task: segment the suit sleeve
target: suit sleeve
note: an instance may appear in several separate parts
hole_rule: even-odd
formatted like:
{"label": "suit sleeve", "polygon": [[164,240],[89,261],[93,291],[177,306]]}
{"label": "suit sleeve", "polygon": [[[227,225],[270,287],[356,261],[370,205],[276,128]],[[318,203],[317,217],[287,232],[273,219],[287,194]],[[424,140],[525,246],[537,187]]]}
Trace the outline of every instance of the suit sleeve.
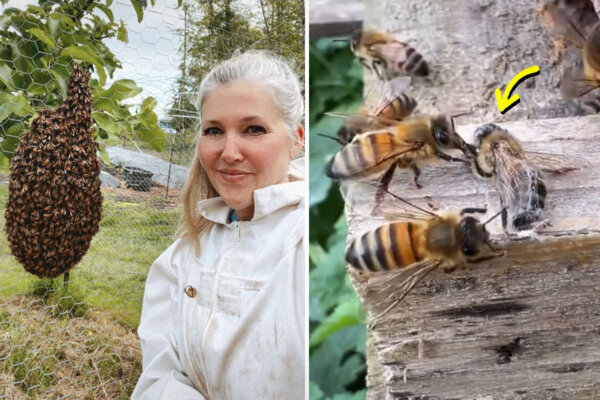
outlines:
{"label": "suit sleeve", "polygon": [[179,300],[177,270],[172,264],[171,255],[179,241],[169,248],[155,261],[150,270],[146,283],[140,324],[138,330],[138,335],[141,342],[143,361],[143,371],[132,395],[132,400],[165,400],[169,399],[186,400],[204,400],[202,394],[196,390],[184,371],[180,361],[177,343],[177,329],[181,329],[181,324],[176,323],[179,317],[178,306]]}

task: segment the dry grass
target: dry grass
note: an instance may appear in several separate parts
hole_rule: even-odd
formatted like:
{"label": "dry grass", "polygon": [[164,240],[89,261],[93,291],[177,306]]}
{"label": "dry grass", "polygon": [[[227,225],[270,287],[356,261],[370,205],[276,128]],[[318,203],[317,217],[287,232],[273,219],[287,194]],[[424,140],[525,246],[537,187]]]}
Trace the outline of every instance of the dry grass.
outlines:
{"label": "dry grass", "polygon": [[55,302],[49,302],[42,297],[24,296],[0,300],[0,399],[128,399],[141,372],[141,353],[137,336],[99,311],[85,312],[83,316],[67,308],[61,314],[54,311]]}
{"label": "dry grass", "polygon": [[[0,232],[0,400],[59,399],[129,399],[141,371],[141,353],[137,336],[134,332],[138,324],[145,279],[151,263],[172,241],[181,210],[178,192],[169,189],[169,198],[165,199],[164,188],[153,188],[148,194],[127,189],[104,189],[104,216],[99,232],[81,263],[72,270],[68,292],[62,288],[62,277],[53,281],[37,279],[28,275],[12,257],[4,233]],[[4,226],[4,209],[8,186],[0,183],[0,231]]]}

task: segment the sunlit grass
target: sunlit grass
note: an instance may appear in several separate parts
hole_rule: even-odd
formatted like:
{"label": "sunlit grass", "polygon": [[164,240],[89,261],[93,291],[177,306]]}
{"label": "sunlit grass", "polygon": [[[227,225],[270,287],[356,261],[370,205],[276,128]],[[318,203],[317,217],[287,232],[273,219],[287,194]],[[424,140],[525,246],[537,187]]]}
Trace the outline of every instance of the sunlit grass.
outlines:
{"label": "sunlit grass", "polygon": [[[145,279],[152,262],[172,243],[180,215],[179,208],[165,208],[161,198],[150,197],[140,200],[132,198],[120,198],[115,195],[104,193],[103,216],[99,232],[94,238],[87,253],[79,264],[71,271],[69,287],[72,291],[79,293],[91,308],[97,308],[108,311],[116,320],[131,328],[135,328],[139,322]],[[0,186],[0,286],[0,297],[9,296],[31,292],[39,279],[25,272],[23,268],[11,255],[4,229],[4,213],[8,190],[5,184]],[[62,284],[62,276],[56,279]]]}

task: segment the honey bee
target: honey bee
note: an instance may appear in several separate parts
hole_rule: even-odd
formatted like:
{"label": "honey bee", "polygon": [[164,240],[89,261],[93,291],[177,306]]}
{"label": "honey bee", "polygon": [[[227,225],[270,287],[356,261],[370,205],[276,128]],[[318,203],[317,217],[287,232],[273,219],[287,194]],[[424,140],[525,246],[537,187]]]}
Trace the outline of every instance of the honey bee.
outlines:
{"label": "honey bee", "polygon": [[[470,214],[478,213],[485,214],[487,210],[483,208],[464,208],[459,214],[448,212],[433,213],[421,208],[390,192],[385,191],[396,199],[418,210],[418,212],[404,212],[399,215],[399,219],[368,232],[350,242],[346,252],[346,261],[353,270],[369,275],[381,272],[397,271],[390,279],[400,284],[390,285],[395,299],[387,309],[376,317],[375,321],[405,298],[408,293],[433,270],[441,267],[446,273],[470,263],[477,263],[505,255],[505,251],[495,249],[490,242],[489,233],[484,226],[499,215],[498,213],[483,223]],[[486,245],[492,252],[484,250]]]}
{"label": "honey bee", "polygon": [[[381,96],[378,100],[373,100],[372,96],[367,96],[365,103],[365,109],[361,110],[358,114],[348,115],[345,123],[339,129],[337,133],[338,142],[343,145],[348,144],[356,135],[367,131],[381,129],[404,119],[408,117],[415,110],[417,103],[415,99],[404,92],[410,83],[410,79],[406,80],[404,76],[384,83]],[[332,113],[335,116],[343,116],[345,115]]]}
{"label": "honey bee", "polygon": [[547,192],[541,171],[560,173],[572,171],[575,167],[567,166],[565,162],[560,156],[540,153],[525,152],[519,141],[505,130],[492,123],[480,126],[475,133],[477,151],[473,163],[476,172],[479,176],[492,179],[500,198],[503,229],[507,231],[509,217],[511,227],[518,231],[531,229],[536,222],[541,220]]}
{"label": "honey bee", "polygon": [[467,143],[456,133],[453,118],[445,115],[439,115],[434,117],[426,116],[412,117],[381,129],[362,133],[354,137],[352,141],[340,149],[329,163],[326,169],[326,175],[332,179],[339,180],[359,180],[363,178],[383,173],[379,179],[379,189],[376,195],[376,208],[380,203],[396,168],[411,168],[414,174],[414,181],[417,188],[421,188],[418,179],[420,173],[419,164],[434,159],[469,163],[468,160],[451,156],[442,150],[457,149],[470,156],[474,151],[471,145]]}
{"label": "honey bee", "polygon": [[[552,0],[545,4],[542,11],[548,24],[555,35],[575,46],[582,49],[582,68],[571,68],[565,72],[561,85],[561,92],[565,100],[570,100],[581,97],[590,91],[600,87],[600,20],[595,11],[594,6],[590,0],[578,0],[574,1],[560,0]],[[598,109],[592,101],[589,105]]]}
{"label": "honey bee", "polygon": [[591,0],[549,0],[542,6],[541,13],[544,21],[555,37],[565,40],[576,46],[581,47],[582,40],[587,36],[596,24],[600,21]]}
{"label": "honey bee", "polygon": [[388,80],[401,75],[408,75],[427,76],[429,72],[427,64],[421,55],[413,48],[387,32],[372,30],[359,30],[351,37],[351,49],[358,58],[360,63],[368,69],[374,71],[377,76],[380,80]]}

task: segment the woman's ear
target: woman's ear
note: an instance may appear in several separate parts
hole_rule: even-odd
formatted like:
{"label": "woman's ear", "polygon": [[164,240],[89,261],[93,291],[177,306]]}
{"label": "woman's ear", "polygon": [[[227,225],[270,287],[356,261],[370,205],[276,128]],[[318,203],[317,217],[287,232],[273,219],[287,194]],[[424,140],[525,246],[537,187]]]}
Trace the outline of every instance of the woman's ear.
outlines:
{"label": "woman's ear", "polygon": [[305,135],[304,130],[302,124],[299,124],[295,133],[294,134],[294,140],[292,145],[291,154],[291,158],[295,158],[302,149],[304,146],[304,139]]}

